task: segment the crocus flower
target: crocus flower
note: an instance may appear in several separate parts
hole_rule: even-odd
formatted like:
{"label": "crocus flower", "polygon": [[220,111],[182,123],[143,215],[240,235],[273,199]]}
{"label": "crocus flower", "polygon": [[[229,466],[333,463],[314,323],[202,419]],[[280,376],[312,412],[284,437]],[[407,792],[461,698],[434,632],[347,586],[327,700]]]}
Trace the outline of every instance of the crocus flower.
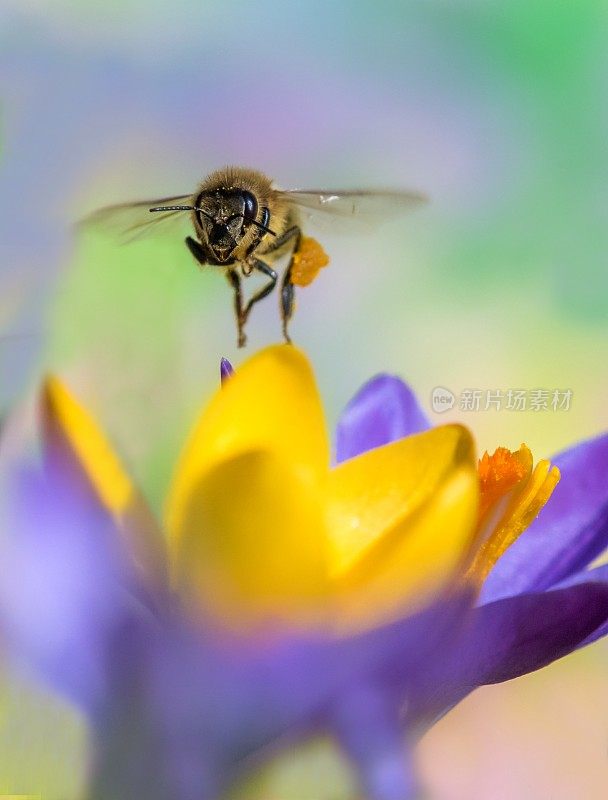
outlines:
{"label": "crocus flower", "polygon": [[[608,633],[608,623],[595,627],[592,635],[581,635],[591,617],[602,613],[608,576],[607,566],[588,567],[608,546],[608,433],[565,450],[552,459],[562,478],[540,516],[524,519],[525,531],[513,538],[498,559],[481,566],[479,595],[463,635],[447,644],[442,657],[436,657],[411,694],[407,715],[409,722],[423,730],[478,686],[505,681],[533,671]],[[412,392],[399,378],[382,374],[365,385],[349,404],[338,423],[337,442],[338,458],[348,458],[430,427]],[[509,454],[500,447],[492,459],[486,453],[480,461],[480,477],[486,498],[492,494],[491,484],[500,484],[500,474],[493,474],[492,460],[497,462],[499,473],[510,461],[530,458],[523,445],[518,454]],[[491,537],[480,549],[481,554],[493,545]],[[542,462],[537,468],[539,479],[547,468]],[[582,594],[572,590],[584,586]],[[479,555],[473,561],[480,565]]]}
{"label": "crocus flower", "polygon": [[[42,469],[28,468],[15,475],[7,536],[0,569],[0,623],[7,652],[67,695],[89,715],[96,742],[90,797],[214,799],[270,749],[320,729],[332,732],[352,760],[367,798],[386,800],[413,796],[416,787],[405,756],[405,743],[477,685],[508,679],[545,665],[603,632],[608,616],[608,590],[598,573],[580,574],[608,537],[600,512],[608,498],[607,486],[588,476],[608,448],[602,439],[565,462],[557,512],[546,511],[529,527],[556,487],[559,471],[544,460],[535,466],[525,446],[514,454],[502,448],[477,462],[472,435],[458,424],[431,429],[407,387],[386,375],[369,383],[348,407],[338,426],[337,465],[333,469],[319,397],[308,361],[297,349],[282,345],[260,352],[233,373],[223,365],[223,386],[202,414],[180,460],[166,505],[165,534],[90,416],[57,379],[48,380],[42,393]],[[527,537],[545,542],[542,552],[554,571],[542,571],[536,549],[528,571],[545,577],[525,585],[496,577],[508,552],[518,553],[517,575],[527,567]]]}

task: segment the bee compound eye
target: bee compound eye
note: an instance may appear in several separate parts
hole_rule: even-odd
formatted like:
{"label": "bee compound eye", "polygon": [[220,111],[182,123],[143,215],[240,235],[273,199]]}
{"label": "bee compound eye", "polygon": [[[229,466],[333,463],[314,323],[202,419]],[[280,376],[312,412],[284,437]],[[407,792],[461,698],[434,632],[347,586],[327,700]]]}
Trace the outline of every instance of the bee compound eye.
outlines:
{"label": "bee compound eye", "polygon": [[254,195],[250,192],[244,191],[242,196],[244,201],[244,213],[246,218],[255,220],[257,218],[258,208],[258,204],[256,199]]}

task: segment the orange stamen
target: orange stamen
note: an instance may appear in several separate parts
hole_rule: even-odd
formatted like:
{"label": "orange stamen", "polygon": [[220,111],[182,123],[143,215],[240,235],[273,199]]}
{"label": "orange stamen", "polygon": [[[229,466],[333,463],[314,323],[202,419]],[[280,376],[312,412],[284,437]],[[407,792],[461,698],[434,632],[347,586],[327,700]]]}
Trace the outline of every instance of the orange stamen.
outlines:
{"label": "orange stamen", "polygon": [[[480,587],[496,562],[532,522],[549,499],[560,477],[559,470],[547,460],[542,460],[532,469],[533,460],[529,449],[523,444],[517,452],[500,447],[491,456],[486,452],[479,463],[480,494],[480,510],[478,526],[479,542],[477,550],[467,572],[468,578]],[[504,499],[502,507],[498,503]]]}
{"label": "orange stamen", "polygon": [[480,520],[484,518],[489,510],[530,472],[531,466],[531,457],[526,446],[522,445],[519,450],[514,452],[504,447],[500,447],[491,455],[486,451],[480,460],[478,468],[481,492],[479,514]]}

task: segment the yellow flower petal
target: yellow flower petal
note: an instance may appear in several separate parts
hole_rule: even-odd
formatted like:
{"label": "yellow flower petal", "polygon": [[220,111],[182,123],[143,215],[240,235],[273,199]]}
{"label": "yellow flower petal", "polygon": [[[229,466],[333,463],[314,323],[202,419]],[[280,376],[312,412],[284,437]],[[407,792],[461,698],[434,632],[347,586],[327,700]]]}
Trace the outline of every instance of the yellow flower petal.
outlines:
{"label": "yellow flower petal", "polygon": [[63,462],[67,459],[75,460],[86,476],[101,503],[113,516],[128,542],[135,562],[149,578],[165,581],[166,563],[162,535],[158,525],[142,494],[133,485],[110,446],[93,419],[76,400],[65,386],[56,377],[49,377],[44,383],[41,396],[41,415],[45,436],[45,446],[49,455]]}
{"label": "yellow flower petal", "polygon": [[334,571],[339,574],[349,569],[377,544],[383,533],[405,519],[410,519],[433,495],[454,469],[465,466],[475,472],[474,445],[469,430],[457,425],[448,425],[417,434],[367,452],[341,464],[331,471],[328,488],[329,524],[335,554]]}
{"label": "yellow flower petal", "polygon": [[92,418],[79,404],[64,385],[56,377],[49,377],[43,386],[42,403],[43,420],[46,436],[58,436],[64,438],[75,452],[105,507],[119,515],[129,504],[133,489],[130,481],[107,441]]}
{"label": "yellow flower petal", "polygon": [[328,527],[334,548],[332,575],[338,592],[348,599],[345,607],[358,618],[393,612],[407,604],[422,602],[453,576],[471,545],[476,527],[479,493],[473,441],[468,431],[460,426],[446,426],[413,436],[371,451],[342,464],[332,471],[328,487],[329,503]]}
{"label": "yellow flower petal", "polygon": [[[303,354],[294,347],[282,345],[264,349],[244,363],[216,394],[201,416],[179,462],[167,504],[167,525],[171,550],[178,548],[183,529],[190,528],[190,522],[186,517],[192,494],[206,472],[221,462],[253,450],[268,451],[285,460],[307,482],[324,481],[329,461],[329,448],[321,403],[311,367]],[[233,486],[234,500],[238,502],[241,486]]]}
{"label": "yellow flower petal", "polygon": [[309,481],[288,461],[269,451],[251,451],[236,455],[208,471],[192,488],[181,521],[179,547],[174,550],[174,578],[181,593],[195,605],[217,613],[232,626],[245,627],[265,617],[286,617],[292,622],[309,621],[319,612],[319,602],[326,592],[326,535],[321,497],[314,482]]}

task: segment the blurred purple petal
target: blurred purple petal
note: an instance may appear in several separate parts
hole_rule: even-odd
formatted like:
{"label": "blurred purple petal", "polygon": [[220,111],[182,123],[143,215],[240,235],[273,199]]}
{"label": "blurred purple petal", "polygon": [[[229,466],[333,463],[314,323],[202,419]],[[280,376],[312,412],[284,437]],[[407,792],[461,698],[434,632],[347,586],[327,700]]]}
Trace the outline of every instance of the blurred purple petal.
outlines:
{"label": "blurred purple petal", "polygon": [[560,469],[562,477],[550,500],[537,519],[499,560],[487,579],[482,592],[482,601],[486,602],[523,592],[538,591],[550,587],[585,567],[608,546],[608,433],[580,444],[556,457],[554,462]]}
{"label": "blurred purple petal", "polygon": [[[229,717],[231,700],[238,707],[238,692],[246,689],[231,684],[227,668],[219,669],[213,656],[194,636],[187,637],[175,622],[167,618],[146,630],[137,624],[118,632],[113,645],[114,656],[111,672],[111,691],[107,696],[103,715],[99,715],[95,730],[95,759],[91,796],[96,798],[117,797],[145,797],[151,800],[210,800],[217,797],[229,771],[232,743],[224,735],[223,709]],[[235,690],[234,694],[226,693],[228,687]]]}
{"label": "blurred purple petal", "polygon": [[[168,618],[142,637],[141,628],[122,635],[114,648],[115,678],[110,712],[99,730],[95,797],[124,795],[162,800],[178,795],[182,800],[214,798],[266,751],[325,726],[335,731],[355,764],[371,798],[382,800],[410,796],[403,792],[412,785],[397,713],[409,688],[426,668],[431,652],[460,630],[471,600],[459,598],[388,626],[351,637],[271,635],[255,640],[231,638],[224,632],[188,628],[181,620]],[[350,736],[346,727],[356,717],[359,729]],[[154,762],[154,772],[146,767]]]}
{"label": "blurred purple petal", "polygon": [[128,563],[120,547],[120,539],[111,521],[90,495],[66,480],[65,473],[58,472],[45,475],[29,470],[16,477],[12,489],[8,531],[0,555],[0,626],[10,654],[18,662],[34,670],[39,677],[91,714],[98,708],[107,692],[108,636],[137,605],[137,600],[126,591],[130,580]]}
{"label": "blurred purple petal", "polygon": [[411,389],[399,378],[388,375],[378,375],[365,384],[348,404],[338,422],[336,433],[336,459],[338,463],[372,449],[412,434],[427,430],[430,424]]}
{"label": "blurred purple petal", "polygon": [[351,688],[334,704],[332,718],[334,731],[341,745],[357,767],[364,796],[370,800],[407,800],[418,796],[416,783],[413,777],[400,715],[400,710],[393,697],[379,689],[363,684]]}
{"label": "blurred purple petal", "polygon": [[333,731],[358,770],[364,795],[375,800],[393,800],[416,797],[416,786],[408,756],[407,735],[403,712],[439,654],[453,647],[467,623],[474,596],[462,593],[437,603],[410,617],[343,642],[337,653],[340,662],[351,666],[349,673],[345,671],[334,690],[326,714],[326,723]]}
{"label": "blurred purple petal", "polygon": [[222,357],[220,363],[220,379],[222,384],[231,377],[234,373],[234,369],[231,363],[228,359]]}
{"label": "blurred purple petal", "polygon": [[574,586],[536,594],[524,594],[496,601],[476,608],[470,627],[454,648],[443,657],[437,657],[415,692],[413,705],[409,712],[413,720],[425,718],[429,721],[448,710],[478,686],[506,681],[539,669],[572,652],[608,620],[608,585],[594,582],[587,582]]}

